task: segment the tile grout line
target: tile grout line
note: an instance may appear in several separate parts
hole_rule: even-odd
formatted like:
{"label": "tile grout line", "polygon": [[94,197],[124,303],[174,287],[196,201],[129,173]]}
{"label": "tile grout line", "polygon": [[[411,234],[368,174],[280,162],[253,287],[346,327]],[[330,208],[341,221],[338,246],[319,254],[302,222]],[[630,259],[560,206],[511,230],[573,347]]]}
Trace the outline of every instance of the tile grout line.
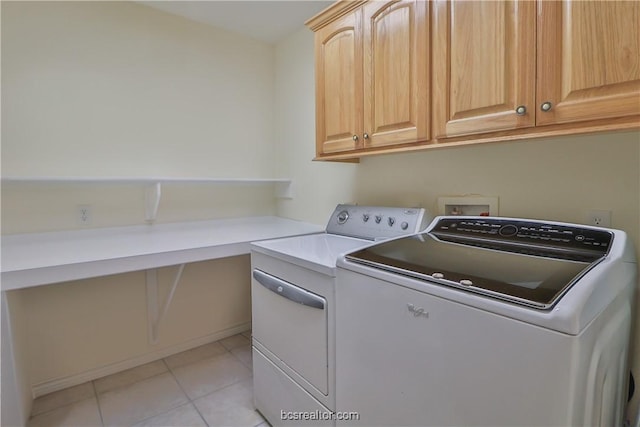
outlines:
{"label": "tile grout line", "polygon": [[136,422],[131,426],[135,426],[141,423],[159,416],[164,415],[172,411],[182,407],[185,406],[192,404],[192,403],[193,402],[189,401],[187,402],[182,404],[168,409],[167,410],[154,415],[152,415]]}
{"label": "tile grout line", "polygon": [[[164,358],[162,360],[180,388],[185,395],[207,427],[211,427],[208,423],[204,416],[203,416],[195,402],[197,400],[205,398],[234,385],[238,384],[244,380],[240,380],[201,396],[196,397],[192,399],[185,391],[175,375],[173,371]],[[223,339],[217,341],[225,351],[225,352],[211,357],[211,358],[221,356],[225,354],[229,354],[243,366],[252,372],[250,377],[253,381],[253,371],[245,365],[232,351],[235,347],[230,349],[222,343]],[[256,427],[265,422],[267,420],[260,414],[263,419],[262,422],[252,427]],[[249,345],[251,346],[252,340],[246,337],[249,341]],[[191,364],[191,363],[179,366],[177,368]],[[193,363],[199,363],[198,362],[191,362]]]}
{"label": "tile grout line", "polygon": [[[104,394],[109,393],[129,387],[141,382],[144,381],[163,375],[169,372],[170,371],[165,371],[167,372],[160,372],[155,374],[138,380],[131,383],[124,384],[98,393],[96,388],[95,390],[96,392],[96,399],[99,394]],[[95,380],[91,381],[94,382]],[[134,369],[136,368],[131,368]],[[120,371],[123,372],[125,371]],[[95,383],[94,386],[95,388]]]}
{"label": "tile grout line", "polygon": [[[245,378],[232,383],[225,386],[216,390],[210,392],[201,396],[196,397],[192,399],[187,395],[190,403],[192,403],[195,409],[202,419],[207,426],[211,427],[207,422],[205,418],[200,411],[197,406],[195,402],[196,401],[212,395],[247,380],[247,378]],[[225,348],[225,352],[233,356],[246,369],[248,369],[241,360],[230,351],[223,346]],[[182,387],[175,376],[167,364],[168,368],[178,384],[182,390]],[[260,414],[261,418],[264,420],[252,427],[256,427],[258,426],[267,420]],[[253,374],[252,371],[250,377],[253,382]],[[221,354],[213,357],[221,356],[226,353]]]}
{"label": "tile grout line", "polygon": [[[96,383],[100,378],[89,381],[91,385],[93,396],[88,397],[53,408],[35,415],[30,415],[29,419],[46,414],[64,407],[70,406],[88,399],[92,397],[95,399],[102,427],[106,427],[99,397],[102,394],[116,391],[133,385],[140,382],[163,375],[168,372],[174,380],[184,395],[187,399],[186,403],[167,409],[167,411],[148,417],[142,420],[137,421],[136,424],[186,405],[191,403],[204,423],[209,426],[205,418],[195,404],[195,400],[203,398],[225,389],[233,385],[235,385],[247,379],[240,380],[216,390],[193,399],[187,394],[164,357],[160,359],[167,370],[141,379],[130,384],[126,384],[98,393]],[[202,359],[203,360],[229,354],[246,369],[250,371],[250,378],[253,379],[253,374],[252,369],[245,364],[232,350],[242,347],[244,345],[234,347],[230,349],[223,344],[221,339],[217,341],[224,350],[223,353]],[[250,348],[253,340],[240,333],[248,342]],[[201,360],[178,366],[177,368],[201,361]],[[255,426],[262,424],[266,420],[265,420]],[[107,375],[102,379],[111,375]]]}
{"label": "tile grout line", "polygon": [[189,403],[193,406],[195,410],[203,421],[207,427],[211,427],[205,418],[202,414],[197,406],[191,399]]}
{"label": "tile grout line", "polygon": [[[251,365],[251,367],[247,366],[243,360],[238,356],[234,353],[231,351],[229,351],[241,364],[251,371],[253,377],[253,370]],[[250,343],[249,346],[249,350],[252,351],[252,347]],[[241,347],[237,347],[235,348],[239,348]]]}
{"label": "tile grout line", "polygon": [[194,403],[194,407],[195,405],[195,400],[198,400],[212,395],[213,394],[226,389],[230,387],[238,384],[249,379],[250,377],[253,381],[253,375],[252,375],[248,378],[242,379],[232,383],[224,386],[224,387],[218,389],[210,392],[201,396],[199,396],[193,400],[189,400]]}
{"label": "tile grout line", "polygon": [[[66,403],[63,404],[39,413],[34,415],[33,413],[30,414],[28,419],[27,422],[36,417],[38,417],[45,414],[48,414],[61,408],[63,408],[77,404],[86,400],[88,400],[92,398],[90,397],[95,397],[97,402],[97,395],[94,394],[94,396],[85,397],[81,399]],[[59,390],[62,391],[67,389],[62,389],[64,390]],[[87,382],[91,382],[93,381],[89,381]],[[95,390],[94,388],[94,392],[95,394]]]}
{"label": "tile grout line", "polygon": [[[190,403],[192,403],[198,413],[204,421],[208,427],[212,427],[207,422],[200,412],[194,400],[198,400],[212,395],[228,388],[232,386],[237,385],[242,382],[248,380],[246,379],[240,380],[216,390],[204,395],[200,396],[193,400],[190,400]],[[258,413],[263,420],[257,424],[250,427],[257,427],[266,422],[266,418],[258,411],[254,408],[253,410]],[[251,380],[253,381],[253,375],[250,376]]]}
{"label": "tile grout line", "polygon": [[195,403],[186,392],[183,387],[178,380],[173,371],[164,358],[162,360],[166,367],[167,367],[168,371],[176,382],[181,391],[182,391],[188,400],[187,404],[191,404],[207,427],[210,427],[203,415],[202,415],[200,411]]}
{"label": "tile grout line", "polygon": [[[153,415],[137,421],[132,425],[138,424],[146,420],[154,417],[168,412],[184,405],[190,402],[189,398],[184,391],[164,360],[164,358],[155,360],[161,360],[167,370],[138,380],[132,383],[124,384],[108,390],[104,391],[100,394],[104,394],[109,393],[127,388],[144,381],[164,375],[169,373],[176,382],[178,386],[188,400],[185,404],[176,406],[168,409],[165,411],[158,414]],[[102,417],[102,412],[99,403],[100,413],[102,421],[103,427],[107,427],[106,426]],[[91,382],[94,383],[94,387],[96,394],[96,400],[98,400],[98,393],[96,388],[95,390],[95,380]],[[153,364],[155,362],[148,362]],[[119,374],[117,373],[112,375]]]}

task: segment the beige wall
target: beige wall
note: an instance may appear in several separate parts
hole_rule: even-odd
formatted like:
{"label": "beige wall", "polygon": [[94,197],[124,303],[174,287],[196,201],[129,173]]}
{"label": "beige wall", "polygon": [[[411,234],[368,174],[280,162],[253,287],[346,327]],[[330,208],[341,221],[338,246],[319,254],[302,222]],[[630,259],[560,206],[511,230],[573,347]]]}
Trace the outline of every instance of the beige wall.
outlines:
{"label": "beige wall", "polygon": [[[68,377],[88,378],[85,374],[94,371],[98,373],[108,372],[111,366],[121,364],[131,360],[146,360],[163,357],[166,349],[189,347],[189,343],[201,344],[208,340],[223,337],[226,332],[235,328],[246,329],[251,320],[250,299],[250,264],[249,255],[188,264],[184,272],[166,316],[159,324],[157,344],[149,344],[148,333],[145,275],[142,271],[8,292],[19,294],[23,312],[27,318],[24,334],[27,340],[28,366],[32,384],[37,389],[51,387],[50,382],[63,381]],[[165,300],[171,286],[177,267],[158,268],[159,300],[161,304]]]}
{"label": "beige wall", "polygon": [[[277,91],[280,102],[278,111],[276,149],[279,170],[284,171],[297,182],[306,183],[308,191],[300,191],[295,200],[278,202],[278,214],[301,220],[323,222],[337,202],[352,201],[362,204],[421,206],[437,214],[437,197],[449,195],[479,194],[499,197],[499,213],[503,216],[525,217],[581,223],[587,209],[612,210],[612,226],[626,231],[640,250],[640,132],[631,132],[489,144],[365,158],[357,165],[314,163],[314,121],[313,36],[311,32],[302,30],[276,47],[276,74],[279,82],[285,82]],[[640,353],[637,349],[632,357],[635,379],[640,384]],[[629,413],[633,415],[640,399],[637,391]],[[640,344],[640,313],[636,321],[636,341]]]}
{"label": "beige wall", "polygon": [[220,176],[225,177],[268,176],[272,175],[273,101],[273,46],[130,2],[2,2],[2,86],[3,91],[2,166],[4,175],[51,175]]}
{"label": "beige wall", "polygon": [[612,210],[612,226],[626,230],[638,246],[640,233],[639,209],[640,205],[640,138],[637,132],[620,133],[503,143],[434,150],[410,154],[383,156],[363,159],[357,174],[357,199],[365,203],[419,204],[437,214],[437,197],[445,195],[479,194],[499,196],[499,215],[584,223],[584,212],[590,209]]}
{"label": "beige wall", "polygon": [[313,34],[307,30],[302,30],[276,45],[276,133],[275,156],[277,173],[283,177],[295,177],[296,194],[293,200],[279,200],[277,213],[281,216],[322,224],[326,224],[328,218],[337,203],[346,203],[354,201],[358,165],[343,163],[311,162],[315,155],[315,104]]}
{"label": "beige wall", "polygon": [[[37,232],[83,228],[78,222],[77,205],[90,205],[92,210],[91,227],[137,225],[145,223],[145,185],[127,185],[87,184],[83,185],[41,184],[9,184],[2,185],[2,234]],[[254,215],[274,215],[276,207],[273,185],[164,184],[162,188],[162,194],[156,222],[160,223],[221,218]]]}
{"label": "beige wall", "polygon": [[[166,176],[189,177],[273,177],[273,137],[274,63],[272,46],[133,3],[125,2],[2,2],[2,176]],[[3,184],[3,233],[11,233],[76,228],[76,205],[92,205],[92,226],[138,224],[144,220],[143,186],[60,186]],[[272,214],[275,210],[272,188],[264,186],[191,186],[165,185],[157,222],[213,218],[252,214]]]}
{"label": "beige wall", "polygon": [[[2,2],[2,176],[145,176],[266,178],[274,176],[274,46],[180,18],[132,2]],[[40,393],[122,368],[246,329],[251,321],[249,259],[245,256],[188,264],[166,317],[160,325],[158,344],[149,345],[144,271],[9,292],[7,296],[16,322],[16,351],[25,388]],[[81,185],[5,184],[2,189],[2,234],[77,228],[76,205],[91,204],[93,228],[144,223],[144,186],[131,185]],[[276,207],[273,186],[173,185],[164,185],[157,222],[169,222],[239,216],[274,214]],[[160,269],[159,276],[162,303],[176,268]]]}

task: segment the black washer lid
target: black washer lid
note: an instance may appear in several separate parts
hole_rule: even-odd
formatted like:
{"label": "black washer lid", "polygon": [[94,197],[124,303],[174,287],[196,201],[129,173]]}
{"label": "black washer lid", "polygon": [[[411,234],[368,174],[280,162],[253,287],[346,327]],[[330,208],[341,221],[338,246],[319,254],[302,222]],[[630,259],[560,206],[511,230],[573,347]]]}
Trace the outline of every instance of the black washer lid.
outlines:
{"label": "black washer lid", "polygon": [[444,217],[437,222],[429,232],[381,243],[347,255],[347,259],[362,264],[454,288],[540,309],[549,309],[591,268],[606,256],[612,240],[612,234],[606,231],[553,225],[528,221],[507,221],[500,218],[477,219]]}

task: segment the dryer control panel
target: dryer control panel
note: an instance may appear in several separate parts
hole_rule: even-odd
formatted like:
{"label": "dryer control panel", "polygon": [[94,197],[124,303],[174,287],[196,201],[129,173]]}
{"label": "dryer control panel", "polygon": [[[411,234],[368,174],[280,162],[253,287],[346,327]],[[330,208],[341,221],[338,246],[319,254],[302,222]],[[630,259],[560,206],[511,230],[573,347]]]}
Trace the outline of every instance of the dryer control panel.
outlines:
{"label": "dryer control panel", "polygon": [[335,209],[328,222],[326,229],[327,233],[372,240],[382,239],[414,234],[423,230],[432,219],[423,208],[414,208],[367,206],[340,204]]}

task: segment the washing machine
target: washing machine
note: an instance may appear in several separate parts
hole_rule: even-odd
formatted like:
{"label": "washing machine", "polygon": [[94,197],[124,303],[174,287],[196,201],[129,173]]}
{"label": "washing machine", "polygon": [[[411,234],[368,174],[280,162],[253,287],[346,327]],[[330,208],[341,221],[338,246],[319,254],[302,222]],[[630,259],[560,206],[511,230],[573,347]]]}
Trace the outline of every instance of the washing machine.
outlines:
{"label": "washing machine", "polygon": [[343,255],[338,261],[336,296],[336,411],[357,412],[360,418],[341,425],[420,426],[622,426],[629,374],[629,344],[637,282],[637,258],[624,231],[555,222],[509,218],[438,216],[425,232],[384,242]]}

